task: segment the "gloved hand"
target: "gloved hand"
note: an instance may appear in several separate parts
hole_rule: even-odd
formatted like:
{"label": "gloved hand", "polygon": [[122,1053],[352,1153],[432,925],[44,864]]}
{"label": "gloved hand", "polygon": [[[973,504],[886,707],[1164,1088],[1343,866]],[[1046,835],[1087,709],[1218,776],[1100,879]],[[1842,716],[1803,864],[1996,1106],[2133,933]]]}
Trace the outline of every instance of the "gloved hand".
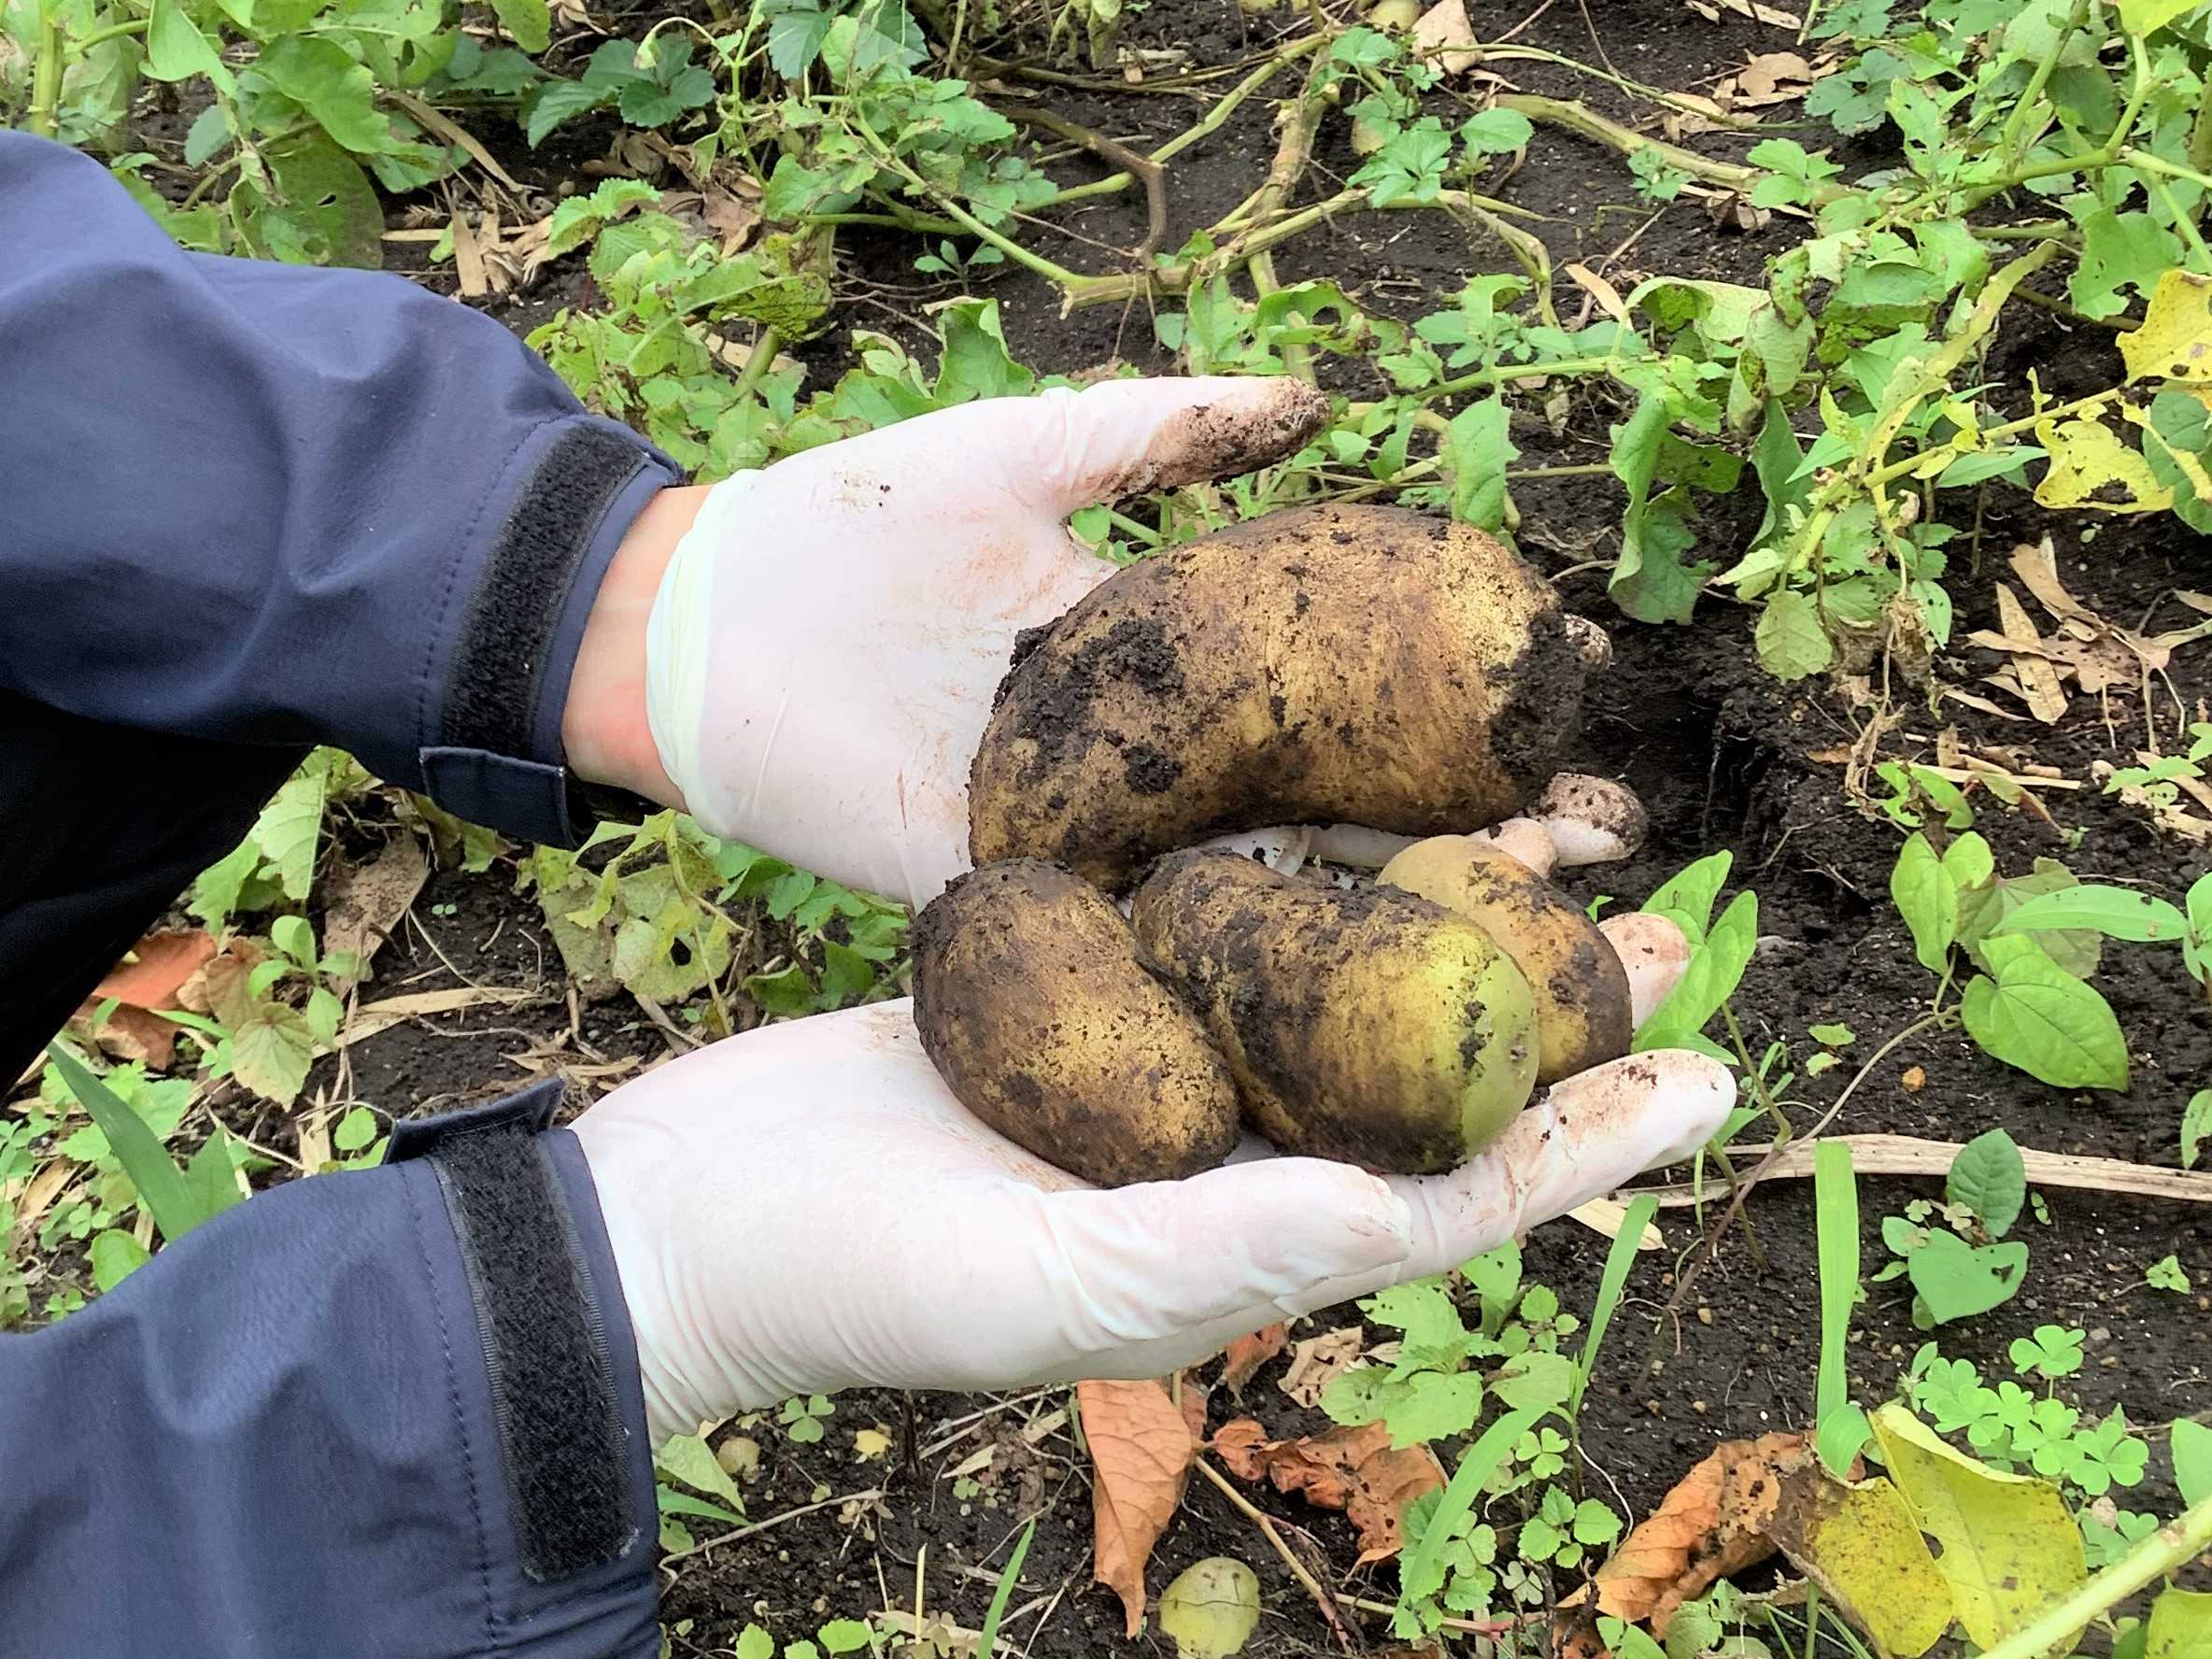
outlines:
{"label": "gloved hand", "polygon": [[712,487],[659,579],[645,642],[645,692],[654,746],[675,796],[709,831],[747,842],[845,885],[922,905],[968,865],[967,775],[1019,631],[1051,622],[1114,568],[1072,542],[1062,523],[1078,507],[1147,490],[1248,472],[1295,451],[1326,419],[1326,400],[1298,380],[1241,377],[1113,381],[1085,390],[969,404],[809,451]]}
{"label": "gloved hand", "polygon": [[1686,1156],[1718,1130],[1736,1096],[1727,1070],[1689,1052],[1634,1056],[1563,1082],[1528,1108],[1492,1148],[1448,1176],[1381,1178],[1322,1159],[1262,1156],[1180,1181],[1093,1191],[986,1128],[954,1099],[923,1053],[905,1000],[769,1026],[694,1052],[616,1090],[574,1124],[598,1192],[635,1332],[653,1439],[801,1394],[863,1384],[969,1391],[1085,1378],[1164,1376],[1271,1322],[1447,1269],[1606,1192],[1644,1169]]}

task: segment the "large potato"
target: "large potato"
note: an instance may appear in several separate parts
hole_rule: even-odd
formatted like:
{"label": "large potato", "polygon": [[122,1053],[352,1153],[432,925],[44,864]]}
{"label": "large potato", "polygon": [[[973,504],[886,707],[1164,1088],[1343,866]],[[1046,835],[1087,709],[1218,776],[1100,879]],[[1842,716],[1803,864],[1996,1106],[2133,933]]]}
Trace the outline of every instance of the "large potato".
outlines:
{"label": "large potato", "polygon": [[1032,1153],[1098,1185],[1186,1176],[1223,1162],[1238,1137],[1238,1100],[1229,1071],[1191,1010],[1144,967],[1127,922],[1098,890],[1061,868],[1022,859],[980,869],[956,882],[916,916],[912,931],[915,1023],[926,1052],[957,1098],[985,1122]]}
{"label": "large potato", "polygon": [[1495,1137],[1526,1101],[1534,1084],[1538,1046],[1532,993],[1523,973],[1480,928],[1412,895],[1375,886],[1352,890],[1287,879],[1234,854],[1201,849],[1164,858],[1134,897],[1132,920],[1144,951],[1189,989],[1235,1076],[1248,1122],[1280,1148],[1400,1173],[1437,1172],[1455,1167]]}
{"label": "large potato", "polygon": [[1380,872],[1378,881],[1434,901],[1479,925],[1518,964],[1533,991],[1538,1037],[1538,1083],[1547,1085],[1627,1054],[1634,1030],[1629,977],[1624,964],[1592,918],[1527,866],[1497,845],[1471,836],[1440,836],[1419,842],[1399,853]]}
{"label": "large potato", "polygon": [[1543,577],[1492,538],[1468,526],[1388,506],[1325,505],[1282,512],[1227,529],[1120,571],[1017,651],[971,769],[971,855],[978,865],[1016,856],[1050,858],[1114,891],[1128,886],[1151,858],[1223,833],[1277,824],[1343,822],[1425,836],[1496,822],[1517,812],[1541,790],[1578,723],[1588,630],[1573,628]]}

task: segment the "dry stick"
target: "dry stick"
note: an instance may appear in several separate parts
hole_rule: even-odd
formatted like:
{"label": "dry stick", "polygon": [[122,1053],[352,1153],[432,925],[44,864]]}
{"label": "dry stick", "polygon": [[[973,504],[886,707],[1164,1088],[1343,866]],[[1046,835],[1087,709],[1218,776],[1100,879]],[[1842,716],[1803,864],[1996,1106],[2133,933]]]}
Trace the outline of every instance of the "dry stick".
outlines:
{"label": "dry stick", "polygon": [[[2191,1172],[2106,1158],[2057,1154],[2024,1147],[2021,1149],[2029,1184],[2091,1191],[2115,1192],[2189,1202],[2212,1203],[2212,1172]],[[1960,1150],[1960,1143],[1892,1134],[1863,1134],[1834,1138],[1852,1149],[1855,1169],[1863,1175],[1942,1175]],[[1765,1179],[1804,1178],[1813,1171],[1815,1141],[1809,1137],[1789,1141],[1763,1174]],[[1624,1198],[1652,1195],[1663,1208],[1685,1207],[1701,1201],[1699,1192],[1687,1184],[1624,1190]]]}
{"label": "dry stick", "polygon": [[765,1520],[662,1555],[659,1565],[667,1571],[673,1563],[709,1552],[723,1545],[748,1538],[810,1513],[853,1502],[879,1500],[886,1495],[881,1488],[871,1488],[799,1507]]}
{"label": "dry stick", "polygon": [[1143,182],[1147,201],[1148,227],[1144,239],[1128,255],[1131,264],[1141,270],[1165,239],[1168,224],[1165,170],[1157,161],[1103,135],[1044,110],[1015,109],[1000,110],[1010,121],[1053,133],[1105,159]]}
{"label": "dry stick", "polygon": [[1194,1465],[1227,1497],[1231,1504],[1254,1522],[1297,1579],[1305,1587],[1348,1652],[1354,1651],[1350,1636],[1335,1608],[1334,1599],[1296,1555],[1277,1529],[1272,1519],[1251,1503],[1202,1454],[1194,1458]]}

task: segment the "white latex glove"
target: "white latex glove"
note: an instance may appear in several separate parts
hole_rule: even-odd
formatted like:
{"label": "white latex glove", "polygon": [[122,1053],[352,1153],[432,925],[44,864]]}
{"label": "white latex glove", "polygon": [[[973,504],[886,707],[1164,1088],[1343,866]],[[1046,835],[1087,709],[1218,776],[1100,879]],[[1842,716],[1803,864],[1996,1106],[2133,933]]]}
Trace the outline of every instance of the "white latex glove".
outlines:
{"label": "white latex glove", "polygon": [[1295,451],[1326,418],[1326,399],[1297,379],[1218,378],[1118,380],[1082,390],[971,403],[818,448],[715,485],[660,577],[644,647],[646,711],[662,768],[694,817],[712,832],[747,842],[850,886],[922,905],[968,867],[968,773],[1019,631],[1053,621],[1114,568],[1072,542],[1062,521],[1079,507],[1156,489],[1247,472]]}
{"label": "white latex glove", "polygon": [[612,1093],[575,1123],[598,1192],[633,1326],[654,1439],[792,1396],[862,1384],[968,1391],[1097,1377],[1156,1377],[1203,1359],[1263,1325],[1452,1267],[1612,1188],[1643,1170],[1686,1156],[1719,1129],[1736,1096],[1727,1070],[1694,1053],[1633,1056],[1562,1083],[1528,1109],[1488,1151],[1448,1176],[1382,1179],[1323,1159],[1263,1156],[1180,1181],[1093,1191],[989,1130],[956,1101],[924,1056],[905,1000],[763,1028],[688,1055]]}

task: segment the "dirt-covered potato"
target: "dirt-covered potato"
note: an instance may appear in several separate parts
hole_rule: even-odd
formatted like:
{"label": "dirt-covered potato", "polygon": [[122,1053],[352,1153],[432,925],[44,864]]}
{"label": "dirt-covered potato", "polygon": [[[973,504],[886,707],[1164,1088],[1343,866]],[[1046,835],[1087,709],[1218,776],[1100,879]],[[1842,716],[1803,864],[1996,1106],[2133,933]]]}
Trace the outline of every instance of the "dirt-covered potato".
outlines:
{"label": "dirt-covered potato", "polygon": [[1409,893],[1370,886],[1349,890],[1281,877],[1255,861],[1221,851],[1190,851],[1165,858],[1135,895],[1132,917],[1142,948],[1189,990],[1235,1077],[1248,1123],[1280,1148],[1403,1174],[1453,1169],[1493,1139],[1523,1106],[1533,1088],[1538,1056],[1534,1002],[1525,977],[1480,928]]}
{"label": "dirt-covered potato", "polygon": [[1229,1071],[1191,1010],[1143,965],[1128,923],[1099,891],[1065,870],[1042,861],[1019,860],[982,868],[957,880],[917,915],[912,929],[915,1023],[925,1050],[955,1096],[985,1123],[1037,1156],[1100,1186],[1185,1176],[1223,1162],[1238,1137],[1238,1100]]}
{"label": "dirt-covered potato", "polygon": [[1547,1085],[1627,1054],[1633,1034],[1630,983],[1622,960],[1586,914],[1519,859],[1492,843],[1471,836],[1437,836],[1418,843],[1397,855],[1379,873],[1379,882],[1416,894],[1478,924],[1512,958],[1528,981],[1534,996],[1539,1052],[1537,1082]]}
{"label": "dirt-covered potato", "polygon": [[1114,891],[1128,886],[1151,858],[1224,833],[1277,824],[1351,823],[1417,836],[1461,830],[1512,815],[1540,792],[1576,727],[1588,652],[1542,576],[1494,539],[1468,526],[1388,506],[1325,505],[1282,512],[1227,529],[1118,572],[1042,632],[1023,639],[974,760],[971,781],[971,851],[976,864],[1017,857],[1048,858]]}

